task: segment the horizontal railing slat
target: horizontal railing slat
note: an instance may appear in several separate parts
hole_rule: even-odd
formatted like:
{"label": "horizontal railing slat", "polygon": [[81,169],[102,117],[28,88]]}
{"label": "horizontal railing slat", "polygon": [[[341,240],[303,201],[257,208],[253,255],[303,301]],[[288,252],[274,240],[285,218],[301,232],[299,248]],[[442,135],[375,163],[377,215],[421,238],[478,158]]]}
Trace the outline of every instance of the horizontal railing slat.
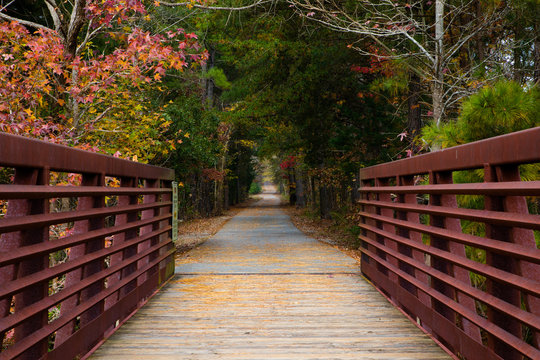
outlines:
{"label": "horizontal railing slat", "polygon": [[481,168],[486,164],[496,165],[515,164],[517,159],[522,164],[540,162],[540,127],[534,128],[462,145],[449,148],[413,157],[362,169],[360,173],[360,179],[387,178],[398,175],[403,176],[425,174],[431,172],[438,172],[464,170],[477,168]]}
{"label": "horizontal railing slat", "polygon": [[69,147],[0,132],[0,156],[1,166],[8,167],[48,168],[52,171],[59,171],[73,173],[93,173],[116,177],[128,177],[146,179],[161,179],[174,180],[174,170],[135,162]]}
{"label": "horizontal railing slat", "polygon": [[114,245],[82,256],[74,260],[65,262],[54,267],[43,270],[36,275],[27,276],[8,283],[3,285],[2,289],[0,289],[0,298],[15,294],[17,292],[25,288],[44,281],[49,280],[81,267],[88,263],[99,259],[103,259],[106,257],[159,235],[160,235],[171,230],[170,226],[162,228],[126,241],[118,245]]}
{"label": "horizontal railing slat", "polygon": [[[74,286],[59,292],[33,304],[7,317],[0,319],[0,333],[16,326],[28,318],[42,311],[45,311],[73,295],[85,289],[95,283],[103,280],[109,276],[133,264],[148,255],[172,243],[170,240],[156,244],[145,250],[123,261],[123,262],[87,277],[82,280]],[[154,261],[149,264],[139,269],[134,273],[139,274],[133,278],[136,278],[145,271],[141,269],[150,268],[160,261]],[[119,282],[114,284],[115,288],[119,284],[128,284],[127,277]],[[92,303],[87,307],[91,307],[100,301],[90,302]],[[100,297],[105,291],[107,292],[111,289],[109,288],[101,292]],[[102,298],[109,296],[115,291],[112,291]],[[78,312],[75,316],[81,315]],[[167,258],[163,256],[159,258]],[[129,275],[133,279],[132,274]]]}
{"label": "horizontal railing slat", "polygon": [[[117,291],[127,284],[135,279],[173,254],[176,250],[172,249],[160,256],[154,261],[144,266],[120,281],[116,283],[110,288],[105,289],[96,296],[87,301],[80,304],[65,314],[55,321],[46,325],[34,333],[13,346],[8,348],[3,354],[8,358],[13,358],[20,355],[34,344],[46,338],[49,334],[53,333],[82,313],[86,311],[92,307]],[[143,252],[144,256],[138,257],[139,259],[161,248],[163,244],[160,243]]]}
{"label": "horizontal railing slat", "polygon": [[[468,295],[506,314],[514,317],[524,324],[537,331],[540,330],[540,317],[525,311],[496,297],[479,290],[452,277],[412,258],[403,255],[371,239],[361,236],[361,239],[366,243],[395,258],[402,262],[407,264],[422,272],[447,284],[463,293]],[[536,294],[540,291],[538,288]]]}
{"label": "horizontal railing slat", "polygon": [[525,343],[520,339],[509,333],[500,327],[490,322],[486,319],[450,298],[421,282],[416,278],[397,268],[377,255],[367,249],[363,249],[363,253],[400,277],[414,285],[414,286],[434,299],[444,304],[454,311],[460,314],[473,323],[512,347],[524,355],[534,359],[540,358],[540,351],[532,346]]}
{"label": "horizontal railing slat", "polygon": [[36,255],[40,255],[47,254],[85,243],[85,242],[102,238],[118,234],[130,230],[136,229],[146,225],[155,224],[170,218],[171,212],[157,217],[134,221],[123,225],[107,227],[97,230],[93,230],[86,233],[67,236],[52,241],[21,247],[8,252],[0,253],[0,266],[3,266],[21,261]]}
{"label": "horizontal railing slat", "polygon": [[391,209],[399,211],[405,211],[417,213],[435,215],[470,220],[477,222],[483,222],[498,225],[518,227],[540,230],[540,215],[520,214],[494,211],[459,208],[453,208],[440,206],[426,205],[419,205],[403,203],[378,201],[373,201],[359,200],[359,204]]}
{"label": "horizontal railing slat", "polygon": [[130,213],[146,210],[172,206],[172,202],[167,202],[156,202],[143,204],[97,208],[89,210],[74,211],[70,211],[46,214],[30,215],[22,217],[13,217],[5,218],[0,221],[0,233],[10,232],[14,231],[65,223],[76,221],[85,220],[98,217],[104,217],[126,213]]}
{"label": "horizontal railing slat", "polygon": [[0,199],[28,199],[51,198],[71,197],[94,196],[110,196],[163,194],[172,192],[172,188],[151,188],[129,187],[113,187],[91,186],[68,186],[64,185],[54,186],[20,185],[0,185]]}
{"label": "horizontal railing slat", "polygon": [[517,181],[515,182],[479,183],[451,184],[424,185],[404,186],[376,186],[370,187],[366,186],[360,187],[358,191],[362,193],[383,193],[406,194],[438,194],[442,195],[446,194],[455,195],[480,195],[503,196],[540,196],[540,181]]}
{"label": "horizontal railing slat", "polygon": [[[12,340],[0,349],[0,358],[30,360],[47,357],[47,348],[62,358],[64,349],[74,356],[87,356],[96,342],[109,335],[116,321],[123,321],[174,274],[174,245],[170,237],[174,222],[172,208],[175,190],[173,170],[13,135],[0,133],[0,167],[10,175],[11,184],[0,184],[0,283],[0,306],[10,308],[10,313],[0,314],[0,334],[9,333]],[[79,186],[56,184],[58,176],[55,172],[78,175]],[[53,307],[60,305],[56,310],[60,317],[47,321]],[[74,233],[56,238],[57,231],[72,229]],[[68,203],[77,209],[56,212]],[[78,326],[93,334],[74,332]],[[107,206],[111,198],[117,200],[118,205]],[[62,260],[55,259],[58,251],[64,252]],[[119,305],[124,304],[134,308],[126,309]],[[113,239],[112,247],[106,243]],[[62,199],[62,206],[56,199]]]}
{"label": "horizontal railing slat", "polygon": [[[522,277],[518,275],[514,274],[465,258],[437,248],[396,235],[369,225],[360,223],[359,225],[361,228],[401,244],[438,258],[443,259],[462,267],[468,270],[497,281],[508,284],[533,295],[540,296],[540,279],[536,281]],[[365,236],[360,235],[360,239],[364,240]]]}
{"label": "horizontal railing slat", "polygon": [[480,237],[468,234],[459,233],[441,228],[424,225],[386,217],[363,212],[359,212],[360,216],[400,227],[422,233],[458,242],[467,245],[502,254],[509,254],[519,259],[529,261],[540,265],[540,251],[533,252],[529,249],[516,244],[490,239]]}

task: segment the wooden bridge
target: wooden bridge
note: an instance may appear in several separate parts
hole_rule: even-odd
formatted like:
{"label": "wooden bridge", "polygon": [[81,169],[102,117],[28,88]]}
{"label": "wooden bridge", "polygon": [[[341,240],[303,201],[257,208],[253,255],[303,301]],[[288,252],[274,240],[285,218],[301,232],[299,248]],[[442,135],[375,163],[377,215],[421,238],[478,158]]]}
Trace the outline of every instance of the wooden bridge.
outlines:
{"label": "wooden bridge", "polygon": [[358,264],[352,259],[327,245],[306,237],[294,227],[286,215],[275,206],[279,203],[279,195],[265,194],[262,201],[236,216],[213,238],[178,261],[175,277],[140,311],[106,342],[91,358],[98,359],[345,359],[367,358],[388,359],[450,359],[446,353],[396,309],[364,279],[360,276]]}
{"label": "wooden bridge", "polygon": [[[268,193],[258,205],[236,216],[215,237],[185,256],[174,261],[174,174],[168,170],[0,133],[0,165],[14,176],[11,184],[0,185],[0,198],[5,214],[0,220],[0,334],[3,341],[0,359],[70,359],[84,357],[122,359],[347,359],[351,358],[382,359],[540,359],[540,255],[534,233],[540,231],[540,216],[528,213],[527,203],[539,202],[540,181],[520,181],[519,168],[525,164],[540,163],[540,127],[362,170],[361,265],[334,249],[300,234],[276,206],[276,197]],[[474,170],[482,175],[481,182],[453,184],[455,172]],[[463,195],[477,195],[484,201],[484,209],[458,207]],[[460,221],[481,222],[486,234],[464,234]],[[50,182],[67,174],[80,174],[79,186],[62,186]],[[51,214],[52,202],[70,203],[67,209]],[[61,254],[70,254],[65,262],[52,261]]]}

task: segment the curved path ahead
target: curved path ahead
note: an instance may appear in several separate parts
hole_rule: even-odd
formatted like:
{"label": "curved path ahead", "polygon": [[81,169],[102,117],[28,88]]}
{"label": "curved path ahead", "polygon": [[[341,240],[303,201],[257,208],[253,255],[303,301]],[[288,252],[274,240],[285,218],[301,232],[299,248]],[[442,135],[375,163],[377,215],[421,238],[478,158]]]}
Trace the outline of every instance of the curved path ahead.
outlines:
{"label": "curved path ahead", "polygon": [[287,216],[279,208],[279,197],[273,194],[263,194],[262,200],[235,216],[210,240],[177,260],[176,275],[168,284],[94,353],[93,359],[318,359],[451,359],[448,355],[390,304],[359,275],[359,267],[355,260],[327,245],[306,236],[294,227]]}

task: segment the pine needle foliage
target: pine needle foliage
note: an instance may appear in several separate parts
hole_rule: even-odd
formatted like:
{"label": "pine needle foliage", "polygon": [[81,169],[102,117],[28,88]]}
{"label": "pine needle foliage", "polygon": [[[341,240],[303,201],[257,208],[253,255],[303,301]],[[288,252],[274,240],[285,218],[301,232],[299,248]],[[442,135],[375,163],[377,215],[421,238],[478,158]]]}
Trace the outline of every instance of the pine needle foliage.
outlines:
{"label": "pine needle foliage", "polygon": [[462,108],[461,115],[458,121],[463,128],[462,134],[464,142],[471,142],[486,138],[505,134],[533,127],[540,125],[540,93],[536,87],[528,90],[523,89],[518,83],[511,81],[501,81],[496,83],[493,87],[486,87],[476,94],[472,96],[463,103]]}
{"label": "pine needle foliage", "polygon": [[[530,128],[540,126],[540,91],[538,87],[526,88],[513,81],[499,81],[492,86],[488,86],[466,99],[462,104],[460,114],[457,120],[438,126],[434,123],[422,128],[422,140],[432,149],[442,149]],[[469,183],[482,182],[484,177],[483,169],[470,170],[454,172],[453,177],[454,183]],[[458,206],[463,208],[480,209],[484,208],[483,196],[461,195],[457,196]],[[522,181],[532,181],[540,179],[540,164],[528,164],[520,166],[520,174]],[[485,224],[472,221],[462,220],[461,223],[463,232],[479,236],[485,236]],[[538,198],[526,198],[530,213],[535,214],[539,212]],[[477,261],[484,262],[485,254],[467,248],[468,256]],[[534,231],[538,246],[540,244],[540,232]]]}
{"label": "pine needle foliage", "polygon": [[483,139],[530,128],[540,126],[540,90],[536,87],[526,89],[514,81],[499,81],[492,86],[488,86],[468,98],[462,103],[460,115],[457,120],[438,126],[434,123],[426,126],[422,131],[423,139],[429,146],[437,148],[446,148]]}

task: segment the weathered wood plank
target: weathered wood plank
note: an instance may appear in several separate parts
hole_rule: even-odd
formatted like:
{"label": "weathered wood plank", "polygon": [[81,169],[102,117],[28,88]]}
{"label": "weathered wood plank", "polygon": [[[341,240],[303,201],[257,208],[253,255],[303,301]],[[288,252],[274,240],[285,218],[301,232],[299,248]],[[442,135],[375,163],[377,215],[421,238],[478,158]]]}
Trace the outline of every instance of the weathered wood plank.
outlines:
{"label": "weathered wood plank", "polygon": [[177,274],[173,280],[129,321],[123,326],[93,355],[93,359],[308,359],[451,359],[446,353],[407,319],[358,274],[358,263],[327,245],[306,237],[293,227],[287,217],[278,209],[263,205],[276,203],[271,196],[258,207],[246,210],[233,219],[212,239],[186,256],[178,260]]}

